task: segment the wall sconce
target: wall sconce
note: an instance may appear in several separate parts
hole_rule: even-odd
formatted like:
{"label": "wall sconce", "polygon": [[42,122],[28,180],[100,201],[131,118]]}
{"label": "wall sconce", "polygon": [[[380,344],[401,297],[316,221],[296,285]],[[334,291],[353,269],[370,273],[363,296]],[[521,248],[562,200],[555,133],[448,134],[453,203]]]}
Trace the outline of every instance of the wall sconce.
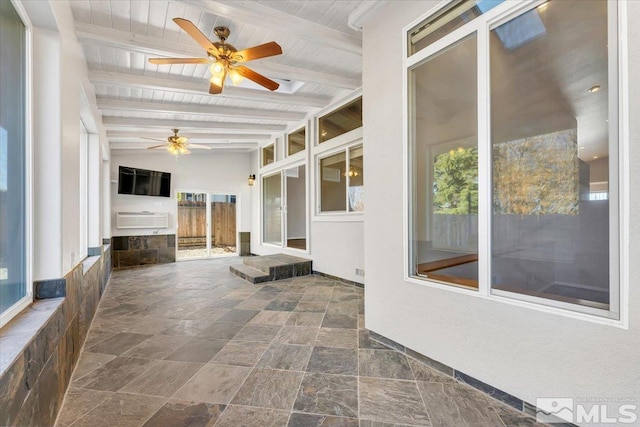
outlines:
{"label": "wall sconce", "polygon": [[250,174],[248,178],[248,185],[253,187],[255,179],[255,174]]}

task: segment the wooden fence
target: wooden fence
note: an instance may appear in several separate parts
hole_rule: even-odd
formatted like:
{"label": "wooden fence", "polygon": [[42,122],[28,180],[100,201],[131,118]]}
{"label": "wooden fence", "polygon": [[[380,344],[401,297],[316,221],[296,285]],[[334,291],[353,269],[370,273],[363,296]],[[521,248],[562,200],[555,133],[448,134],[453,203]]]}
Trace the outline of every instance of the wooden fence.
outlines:
{"label": "wooden fence", "polygon": [[[178,232],[179,246],[181,241],[186,246],[189,241],[196,243],[202,243],[202,246],[206,245],[206,202],[180,202],[178,208]],[[236,246],[236,203],[214,202],[211,205],[211,215],[212,245],[217,246]]]}

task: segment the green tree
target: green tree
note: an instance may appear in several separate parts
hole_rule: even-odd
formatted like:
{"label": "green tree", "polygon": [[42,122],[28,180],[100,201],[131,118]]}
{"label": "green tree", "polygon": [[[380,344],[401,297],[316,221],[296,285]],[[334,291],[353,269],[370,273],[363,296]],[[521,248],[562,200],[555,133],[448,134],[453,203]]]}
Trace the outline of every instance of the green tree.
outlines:
{"label": "green tree", "polygon": [[459,147],[459,148],[436,156],[434,160],[434,214],[476,214],[478,210],[478,153],[476,147],[468,148]]}

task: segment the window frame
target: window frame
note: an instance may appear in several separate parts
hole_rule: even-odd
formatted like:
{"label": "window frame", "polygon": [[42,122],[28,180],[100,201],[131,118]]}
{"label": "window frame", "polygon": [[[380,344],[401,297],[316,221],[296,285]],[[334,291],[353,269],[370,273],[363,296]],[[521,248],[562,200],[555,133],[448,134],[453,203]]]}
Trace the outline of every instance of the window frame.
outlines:
{"label": "window frame", "polygon": [[314,166],[315,170],[315,192],[316,206],[314,210],[314,214],[315,218],[337,217],[340,218],[351,217],[356,218],[364,216],[364,211],[349,211],[349,196],[348,192],[350,177],[346,175],[345,186],[346,191],[345,198],[345,211],[322,211],[321,202],[322,193],[321,190],[321,160],[325,159],[334,155],[341,153],[345,153],[346,171],[350,166],[350,153],[352,149],[364,146],[362,137],[358,139],[331,149],[323,151],[315,156]]}
{"label": "window frame", "polygon": [[81,118],[79,124],[80,143],[79,150],[80,157],[79,166],[79,261],[81,262],[88,256],[89,240],[89,156],[90,134]]}
{"label": "window frame", "polygon": [[[260,148],[260,152],[261,168],[264,168],[269,166],[277,162],[277,145],[276,141],[273,141],[268,144],[265,145]],[[265,164],[265,158],[264,154],[266,149],[271,146],[273,146],[273,161],[269,163]]]}
{"label": "window frame", "polygon": [[[297,127],[290,131],[286,133],[284,140],[285,144],[285,152],[287,158],[294,156],[304,156],[304,154],[300,154],[306,152],[308,145],[309,137],[308,127],[305,122],[302,126]],[[304,139],[304,148],[296,153],[291,154],[290,151],[289,136],[298,132],[304,130],[305,134]]]}
{"label": "window frame", "polygon": [[[279,168],[262,173],[259,175],[260,182],[260,241],[261,245],[276,248],[283,248],[284,242],[284,222],[283,183],[282,177],[284,173],[284,169]],[[265,226],[264,222],[265,206],[264,200],[265,194],[265,190],[264,179],[280,174],[280,208],[279,206],[280,214],[280,244],[265,241]]]}
{"label": "window frame", "polygon": [[[403,28],[403,164],[404,168],[403,187],[404,281],[525,308],[622,328],[628,328],[629,273],[628,258],[629,237],[626,232],[629,228],[629,168],[628,152],[629,140],[628,74],[626,42],[627,38],[627,6],[622,1],[617,6],[617,14],[612,14],[612,7],[609,3],[609,40],[614,35],[617,42],[616,70],[615,75],[617,103],[617,113],[609,130],[618,136],[617,146],[611,147],[610,164],[614,165],[610,178],[616,178],[612,191],[617,188],[617,209],[610,209],[610,223],[613,227],[610,232],[610,254],[613,249],[617,254],[610,264],[610,270],[615,271],[610,277],[610,292],[611,302],[608,310],[598,309],[536,297],[518,295],[513,293],[499,292],[491,288],[490,262],[491,244],[491,199],[490,108],[489,36],[492,29],[545,2],[544,0],[528,0],[516,3],[505,2],[415,53],[411,55],[407,41],[411,30],[450,4],[451,0],[445,0],[420,17]],[[478,252],[486,255],[479,262],[479,287],[477,291],[415,277],[411,272],[412,258],[412,181],[414,173],[411,159],[413,147],[413,133],[411,116],[413,99],[410,71],[431,57],[474,31],[478,34],[478,145],[479,191],[478,206],[479,235]],[[617,277],[617,283],[611,283]]]}
{"label": "window frame", "polygon": [[359,99],[363,99],[363,95],[361,90],[357,90],[337,104],[318,112],[315,116],[313,123],[314,127],[313,132],[314,142],[314,147],[318,149],[325,149],[330,150],[337,141],[351,141],[355,138],[352,136],[362,130],[362,126],[345,132],[330,139],[321,142],[320,127],[320,120],[344,108]]}
{"label": "window frame", "polygon": [[33,26],[22,4],[15,0],[9,0],[25,26],[25,94],[24,117],[25,133],[25,163],[24,167],[25,181],[25,280],[26,295],[0,314],[0,328],[7,324],[16,316],[33,303],[34,286],[33,281],[33,70]]}

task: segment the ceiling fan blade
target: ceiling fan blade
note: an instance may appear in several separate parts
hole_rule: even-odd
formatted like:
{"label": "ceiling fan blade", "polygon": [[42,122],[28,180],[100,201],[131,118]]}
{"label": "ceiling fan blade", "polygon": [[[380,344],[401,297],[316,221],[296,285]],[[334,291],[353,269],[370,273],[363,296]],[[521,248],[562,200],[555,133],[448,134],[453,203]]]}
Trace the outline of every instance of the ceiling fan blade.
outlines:
{"label": "ceiling fan blade", "polygon": [[163,145],[159,145],[148,147],[147,148],[147,149],[151,149],[166,148],[167,146],[167,144],[161,144]]}
{"label": "ceiling fan blade", "polygon": [[188,144],[188,147],[191,148],[195,148],[211,150],[213,148],[211,147],[206,145],[198,144]]}
{"label": "ceiling fan blade", "polygon": [[173,21],[179,26],[207,51],[213,54],[217,57],[219,56],[219,51],[211,41],[190,21],[182,18],[174,18]]}
{"label": "ceiling fan blade", "polygon": [[140,137],[140,139],[150,140],[153,141],[158,141],[163,142],[166,140],[162,139],[156,138]]}
{"label": "ceiling fan blade", "polygon": [[150,63],[159,65],[170,64],[206,64],[210,63],[210,60],[206,58],[150,58],[149,61]]}
{"label": "ceiling fan blade", "polygon": [[278,89],[279,85],[278,83],[244,66],[238,66],[234,68],[234,69],[243,76],[259,84],[272,91]]}
{"label": "ceiling fan blade", "polygon": [[242,50],[235,53],[233,57],[235,61],[241,62],[245,62],[266,57],[282,54],[282,48],[274,41],[267,43]]}

